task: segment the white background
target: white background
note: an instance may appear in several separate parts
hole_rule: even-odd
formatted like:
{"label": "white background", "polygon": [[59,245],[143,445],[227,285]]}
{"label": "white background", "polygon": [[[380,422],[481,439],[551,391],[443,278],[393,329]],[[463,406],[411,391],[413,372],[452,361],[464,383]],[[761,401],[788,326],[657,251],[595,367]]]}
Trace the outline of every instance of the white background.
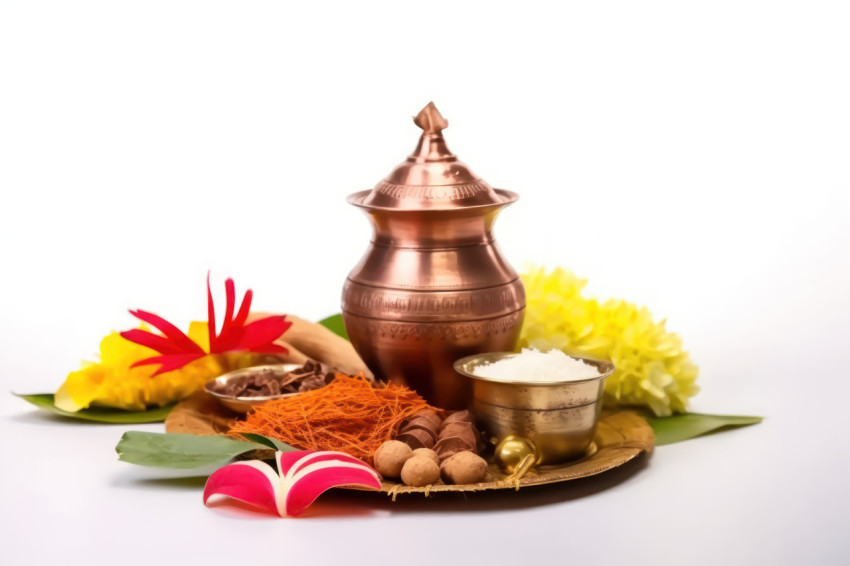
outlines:
{"label": "white background", "polygon": [[[4,2],[0,11],[0,407],[0,563],[11,564],[221,563],[404,564],[444,563],[583,564],[835,564],[850,561],[847,433],[850,239],[850,11],[846,3],[773,1],[532,3],[390,2],[43,1]],[[316,319],[337,311],[342,282],[365,249],[371,232],[365,216],[345,203],[346,194],[373,186],[413,149],[418,133],[409,118],[432,99],[452,124],[445,134],[452,150],[493,185],[518,191],[522,199],[500,217],[495,233],[506,256],[518,269],[527,261],[566,266],[590,281],[589,293],[643,303],[679,333],[702,370],[694,411],[767,416],[762,425],[660,448],[643,465],[558,488],[391,504],[378,496],[327,495],[303,520],[276,520],[229,507],[204,508],[198,485],[153,481],[158,473],[117,462],[112,448],[126,427],[59,422],[37,413],[6,392],[53,391],[109,330],[134,326],[126,308],[147,308],[179,323],[204,318],[204,278],[209,268],[218,284],[228,275],[255,291],[257,307]]]}

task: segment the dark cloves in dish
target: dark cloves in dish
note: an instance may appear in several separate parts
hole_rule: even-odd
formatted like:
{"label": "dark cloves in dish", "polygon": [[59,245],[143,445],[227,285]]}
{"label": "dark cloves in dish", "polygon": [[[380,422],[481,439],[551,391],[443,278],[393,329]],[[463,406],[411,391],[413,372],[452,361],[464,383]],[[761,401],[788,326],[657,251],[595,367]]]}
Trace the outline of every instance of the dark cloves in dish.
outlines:
{"label": "dark cloves in dish", "polygon": [[268,397],[307,391],[323,387],[334,378],[336,371],[323,364],[309,359],[301,367],[291,371],[273,368],[263,368],[220,384],[213,383],[209,388],[216,393],[230,397]]}

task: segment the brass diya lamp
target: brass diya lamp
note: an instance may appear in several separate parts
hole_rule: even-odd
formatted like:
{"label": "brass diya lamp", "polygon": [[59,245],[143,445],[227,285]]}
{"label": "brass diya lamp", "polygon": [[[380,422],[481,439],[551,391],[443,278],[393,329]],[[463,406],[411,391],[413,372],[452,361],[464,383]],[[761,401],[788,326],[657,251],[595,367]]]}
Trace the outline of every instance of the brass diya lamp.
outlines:
{"label": "brass diya lamp", "polygon": [[450,152],[441,132],[449,125],[431,102],[413,120],[423,130],[415,151],[372,189],[350,194],[348,201],[366,212],[374,227],[374,236],[365,255],[348,276],[342,295],[343,318],[352,345],[377,378],[408,385],[434,405],[448,409],[465,409],[471,399],[472,382],[454,371],[453,361],[476,353],[513,350],[521,328],[525,306],[525,291],[518,275],[501,256],[491,231],[498,212],[518,199],[516,192],[493,188]]}

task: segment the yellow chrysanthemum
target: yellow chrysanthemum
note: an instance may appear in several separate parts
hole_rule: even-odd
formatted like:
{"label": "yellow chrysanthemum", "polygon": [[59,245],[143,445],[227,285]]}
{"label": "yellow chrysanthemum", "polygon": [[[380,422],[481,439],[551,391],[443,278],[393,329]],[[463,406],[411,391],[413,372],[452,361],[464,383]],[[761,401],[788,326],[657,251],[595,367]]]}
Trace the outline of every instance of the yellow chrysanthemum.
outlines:
{"label": "yellow chrysanthemum", "polygon": [[610,300],[603,303],[581,296],[587,282],[560,268],[548,273],[542,268],[535,268],[522,275],[527,297],[527,308],[519,346],[546,350],[557,348],[569,354],[611,360],[616,366],[616,372],[605,381],[605,405],[639,405],[649,407],[656,415],[664,416],[687,411],[688,399],[699,391],[696,382],[698,369],[684,350],[679,336],[666,330],[664,321],[655,324],[648,309],[620,300]]}
{"label": "yellow chrysanthemum", "polygon": [[[70,373],[55,395],[55,405],[62,410],[75,412],[93,405],[104,406],[130,410],[141,410],[154,405],[163,406],[185,398],[202,388],[206,381],[222,373],[221,360],[213,356],[206,356],[189,364],[182,368],[152,377],[156,370],[155,366],[130,367],[134,362],[157,355],[157,352],[124,339],[119,333],[113,332],[104,338],[100,345],[100,362],[84,362],[82,369]],[[187,335],[205,350],[209,351],[207,324],[202,322],[192,322]]]}

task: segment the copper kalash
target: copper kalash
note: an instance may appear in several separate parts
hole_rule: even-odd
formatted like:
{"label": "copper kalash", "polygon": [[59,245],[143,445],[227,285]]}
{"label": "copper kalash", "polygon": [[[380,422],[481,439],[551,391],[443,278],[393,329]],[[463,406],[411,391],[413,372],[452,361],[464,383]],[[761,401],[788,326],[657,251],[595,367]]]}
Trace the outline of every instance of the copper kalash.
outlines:
{"label": "copper kalash", "polygon": [[493,188],[476,175],[449,150],[441,132],[449,125],[431,102],[413,120],[424,131],[414,152],[373,189],[350,194],[349,202],[365,210],[374,226],[374,237],[363,259],[350,273],[343,290],[342,306],[345,325],[353,346],[378,378],[410,386],[434,405],[448,409],[466,408],[471,398],[471,381],[455,372],[452,365],[458,358],[478,353],[512,350],[518,338],[525,307],[525,292],[519,276],[502,257],[490,231],[499,212],[519,198],[515,192]]}

